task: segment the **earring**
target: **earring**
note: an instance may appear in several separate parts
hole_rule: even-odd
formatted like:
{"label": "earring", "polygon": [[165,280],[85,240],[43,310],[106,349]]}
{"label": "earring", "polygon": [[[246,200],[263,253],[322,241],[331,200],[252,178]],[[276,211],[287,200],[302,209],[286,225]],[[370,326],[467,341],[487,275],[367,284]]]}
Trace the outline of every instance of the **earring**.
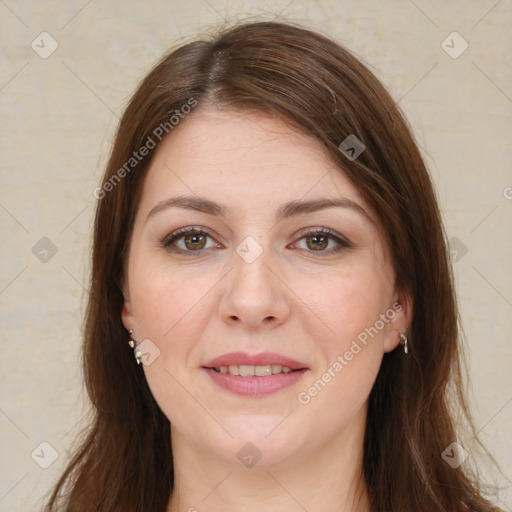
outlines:
{"label": "earring", "polygon": [[408,352],[408,339],[406,335],[407,334],[402,333],[401,335],[400,333],[400,343],[404,348],[404,353],[407,354]]}
{"label": "earring", "polygon": [[[137,348],[136,342],[132,339],[130,339],[128,343],[130,347],[134,349],[134,356],[136,360],[139,366],[142,360],[142,353],[138,347]],[[128,332],[131,338],[133,331],[131,328]]]}

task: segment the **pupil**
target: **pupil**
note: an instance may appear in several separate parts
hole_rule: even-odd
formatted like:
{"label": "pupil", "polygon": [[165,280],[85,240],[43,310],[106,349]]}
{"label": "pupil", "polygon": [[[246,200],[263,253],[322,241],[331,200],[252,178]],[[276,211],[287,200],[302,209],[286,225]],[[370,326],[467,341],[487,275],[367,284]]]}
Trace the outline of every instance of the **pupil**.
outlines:
{"label": "pupil", "polygon": [[[326,247],[326,242],[327,238],[324,236],[313,236],[309,239],[312,240],[314,245],[312,246],[316,248],[316,249],[320,248],[322,249]],[[318,240],[319,241],[323,239],[323,243],[318,244]]]}
{"label": "pupil", "polygon": [[[195,246],[194,248],[201,248],[204,244],[204,235],[196,234],[192,234],[194,235],[188,235],[186,238],[186,243],[191,242],[191,244]],[[197,244],[201,245],[199,246],[201,247],[197,247]]]}

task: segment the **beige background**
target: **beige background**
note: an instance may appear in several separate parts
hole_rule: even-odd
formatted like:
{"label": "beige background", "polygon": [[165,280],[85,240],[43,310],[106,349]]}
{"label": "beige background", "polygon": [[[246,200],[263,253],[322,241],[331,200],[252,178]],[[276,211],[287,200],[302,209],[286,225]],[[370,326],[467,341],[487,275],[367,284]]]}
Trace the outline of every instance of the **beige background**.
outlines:
{"label": "beige background", "polygon": [[[1,155],[0,220],[2,250],[0,276],[1,340],[1,371],[0,430],[1,434],[0,511],[40,511],[42,497],[62,469],[84,411],[79,356],[81,323],[88,277],[91,224],[96,200],[92,197],[105,163],[116,122],[139,79],[171,44],[209,24],[255,16],[267,19],[280,15],[295,21],[304,21],[339,40],[363,58],[390,89],[411,122],[435,180],[452,244],[462,316],[468,341],[476,426],[508,476],[512,476],[512,271],[512,174],[511,170],[512,66],[512,5],[510,0],[414,0],[366,1],[356,0],[282,0],[262,1],[204,0],[150,1],[92,0],[46,1],[0,0],[0,69]],[[503,488],[496,501],[505,510],[512,511],[512,492]],[[44,244],[33,247],[44,236],[58,249],[54,256]],[[499,478],[482,461],[479,467],[493,479]],[[49,57],[52,42],[45,30],[59,46]],[[462,445],[470,448],[471,440],[460,439]],[[459,56],[467,41],[469,48]]]}

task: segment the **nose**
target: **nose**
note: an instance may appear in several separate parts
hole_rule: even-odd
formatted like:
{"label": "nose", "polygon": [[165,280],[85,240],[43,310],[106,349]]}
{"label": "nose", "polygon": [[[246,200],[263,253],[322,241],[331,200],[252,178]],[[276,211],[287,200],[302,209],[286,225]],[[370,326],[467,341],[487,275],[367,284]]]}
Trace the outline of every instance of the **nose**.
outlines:
{"label": "nose", "polygon": [[266,249],[253,261],[247,260],[234,251],[233,256],[233,267],[223,282],[223,289],[219,307],[219,313],[224,321],[231,324],[238,324],[243,327],[250,330],[272,329],[286,321],[290,314],[290,290],[286,285],[285,279],[280,274],[275,258],[271,258],[270,249]]}

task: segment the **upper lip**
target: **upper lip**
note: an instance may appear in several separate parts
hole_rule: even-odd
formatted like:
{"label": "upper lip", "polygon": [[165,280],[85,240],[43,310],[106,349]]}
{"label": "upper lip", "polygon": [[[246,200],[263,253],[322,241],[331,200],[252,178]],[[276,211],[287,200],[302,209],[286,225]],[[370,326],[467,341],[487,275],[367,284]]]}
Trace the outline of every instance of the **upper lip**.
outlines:
{"label": "upper lip", "polygon": [[280,365],[294,370],[298,370],[307,368],[306,365],[293,359],[276,353],[268,352],[257,354],[250,354],[242,352],[230,352],[217,357],[203,364],[203,367],[210,368],[217,368],[221,366],[240,365],[262,366],[271,365]]}

